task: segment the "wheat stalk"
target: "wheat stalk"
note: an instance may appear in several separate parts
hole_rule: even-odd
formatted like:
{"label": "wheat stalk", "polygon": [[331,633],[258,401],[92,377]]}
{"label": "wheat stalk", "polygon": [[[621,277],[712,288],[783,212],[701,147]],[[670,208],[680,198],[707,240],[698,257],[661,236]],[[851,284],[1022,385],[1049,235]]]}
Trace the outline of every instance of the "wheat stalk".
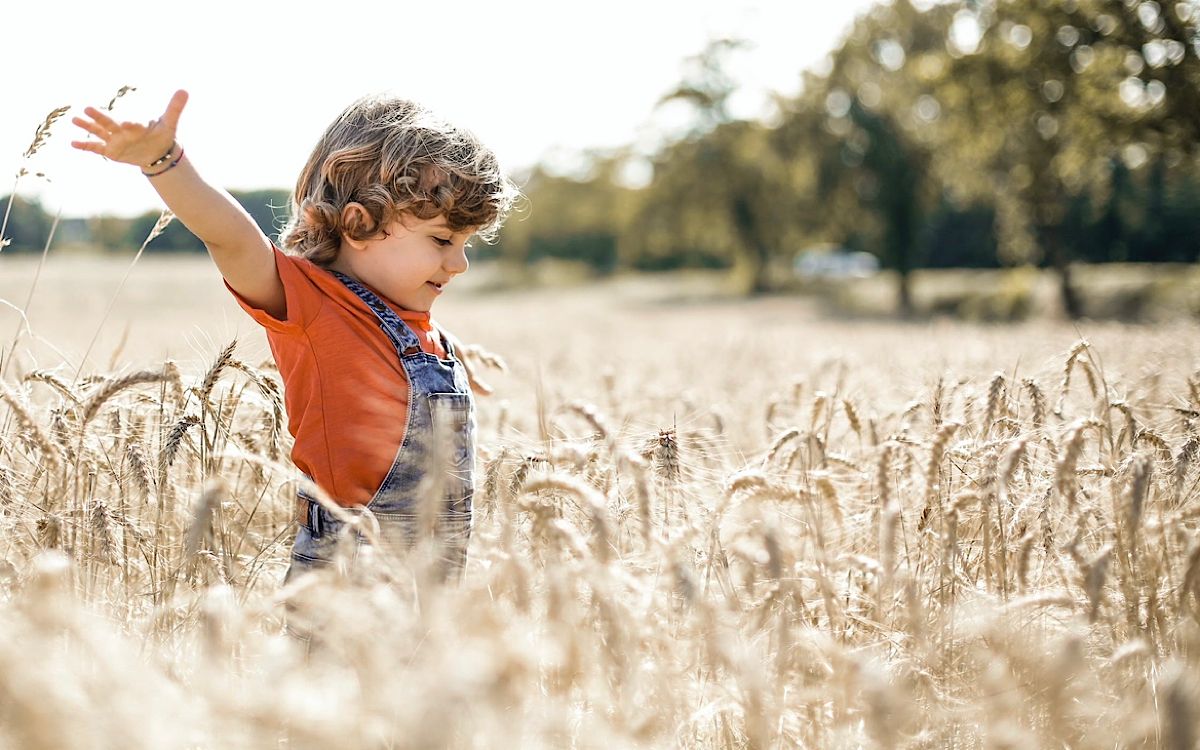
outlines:
{"label": "wheat stalk", "polygon": [[34,155],[43,146],[50,136],[50,130],[54,123],[63,116],[70,110],[70,106],[57,107],[49,113],[41,124],[38,125],[33,139],[30,145],[23,154],[23,158],[28,159]]}
{"label": "wheat stalk", "polygon": [[73,391],[69,383],[51,372],[43,370],[35,370],[25,375],[23,382],[39,382],[49,385],[74,404],[80,404],[80,397]]}
{"label": "wheat stalk", "polygon": [[58,448],[46,435],[32,415],[21,397],[9,388],[7,384],[0,380],[0,399],[7,403],[15,416],[22,431],[28,433],[33,444],[38,447],[51,472],[57,472],[62,464],[62,459]]}
{"label": "wheat stalk", "polygon": [[81,429],[87,425],[105,403],[122,391],[133,386],[150,383],[157,383],[164,380],[164,374],[160,371],[145,370],[127,374],[113,379],[107,382],[87,399],[81,406],[79,410],[79,422]]}

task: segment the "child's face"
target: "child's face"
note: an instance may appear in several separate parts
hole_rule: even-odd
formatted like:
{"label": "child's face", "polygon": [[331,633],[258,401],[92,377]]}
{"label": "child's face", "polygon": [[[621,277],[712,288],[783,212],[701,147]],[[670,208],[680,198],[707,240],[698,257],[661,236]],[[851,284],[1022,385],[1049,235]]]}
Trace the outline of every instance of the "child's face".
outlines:
{"label": "child's face", "polygon": [[441,216],[427,221],[407,216],[385,227],[387,234],[365,241],[361,249],[350,252],[346,259],[353,275],[403,308],[414,311],[427,312],[452,279],[468,270],[469,264],[466,254],[466,245],[473,231],[452,233]]}

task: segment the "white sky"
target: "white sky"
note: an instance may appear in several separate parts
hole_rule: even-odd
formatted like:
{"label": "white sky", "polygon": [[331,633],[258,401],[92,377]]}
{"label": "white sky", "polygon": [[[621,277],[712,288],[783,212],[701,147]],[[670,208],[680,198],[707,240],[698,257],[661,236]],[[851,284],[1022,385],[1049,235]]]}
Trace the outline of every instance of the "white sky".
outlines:
{"label": "white sky", "polygon": [[114,115],[125,120],[157,117],[176,87],[192,94],[180,125],[179,139],[197,168],[212,182],[230,188],[289,187],[326,124],[361,94],[388,89],[425,103],[450,120],[474,130],[511,170],[546,159],[562,160],[582,149],[632,143],[666,126],[665,115],[653,116],[654,102],[681,78],[684,58],[699,51],[709,37],[732,34],[746,38],[755,46],[735,56],[731,68],[741,87],[734,101],[737,116],[764,114],[770,92],[796,93],[801,71],[814,66],[838,43],[853,18],[872,4],[871,0],[620,0],[586,4],[560,0],[357,1],[275,2],[212,0],[201,4],[130,0],[107,3],[6,1],[0,13],[0,43],[6,63],[4,105],[0,126],[0,195],[6,195],[39,123],[56,106],[71,105],[74,110],[56,124],[49,140],[26,166],[47,173],[50,182],[27,176],[17,190],[70,217],[109,213],[132,215],[162,205],[138,170],[71,149],[67,143],[82,134],[68,119],[88,104],[103,106],[123,84],[139,89],[118,102]]}

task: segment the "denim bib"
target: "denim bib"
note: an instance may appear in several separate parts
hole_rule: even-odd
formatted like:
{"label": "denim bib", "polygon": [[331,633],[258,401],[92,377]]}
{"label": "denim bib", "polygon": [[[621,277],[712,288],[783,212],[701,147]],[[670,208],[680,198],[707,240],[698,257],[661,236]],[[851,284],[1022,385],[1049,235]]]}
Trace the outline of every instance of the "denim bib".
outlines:
{"label": "denim bib", "polygon": [[[450,359],[443,360],[423,350],[416,335],[378,296],[354,279],[335,271],[330,271],[374,312],[383,331],[393,343],[407,378],[408,410],[404,437],[391,466],[367,507],[379,522],[381,540],[390,551],[401,552],[414,544],[423,514],[433,514],[443,556],[450,571],[460,572],[465,563],[467,543],[470,535],[475,462],[475,427],[474,404],[466,372],[446,338],[441,339]],[[329,563],[343,524],[315,503],[310,503],[309,522],[299,526],[292,552],[292,561],[285,582],[297,571]]]}

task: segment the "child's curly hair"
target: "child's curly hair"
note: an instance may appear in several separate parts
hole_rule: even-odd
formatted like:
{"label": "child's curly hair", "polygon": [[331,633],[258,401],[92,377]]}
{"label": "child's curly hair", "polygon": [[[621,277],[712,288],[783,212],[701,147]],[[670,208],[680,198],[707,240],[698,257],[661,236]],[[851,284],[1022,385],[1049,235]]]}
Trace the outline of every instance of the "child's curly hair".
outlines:
{"label": "child's curly hair", "polygon": [[[445,122],[417,103],[389,95],[372,95],[354,102],[327,128],[301,172],[291,199],[291,217],[281,234],[281,245],[323,267],[336,260],[342,235],[361,240],[373,237],[386,225],[406,214],[425,220],[444,215],[451,232],[473,229],[482,240],[491,241],[520,193],[501,172],[494,153],[469,132]],[[369,220],[356,211],[351,222],[343,222],[343,208],[353,201],[365,207]]]}

